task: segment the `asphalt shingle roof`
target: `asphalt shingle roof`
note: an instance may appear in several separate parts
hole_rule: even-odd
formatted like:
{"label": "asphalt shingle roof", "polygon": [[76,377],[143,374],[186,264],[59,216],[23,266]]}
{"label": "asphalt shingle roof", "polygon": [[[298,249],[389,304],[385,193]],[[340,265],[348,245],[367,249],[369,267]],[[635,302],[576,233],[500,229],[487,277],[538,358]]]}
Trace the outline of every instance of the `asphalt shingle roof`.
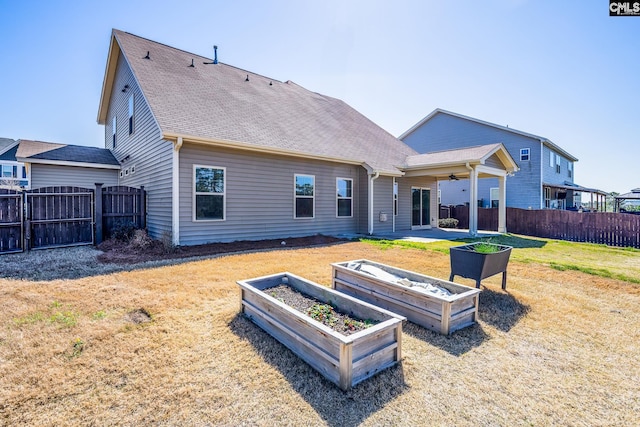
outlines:
{"label": "asphalt shingle roof", "polygon": [[[187,135],[212,140],[245,143],[268,149],[285,150],[320,157],[332,157],[366,163],[377,171],[397,172],[396,166],[402,165],[408,155],[418,154],[414,150],[381,128],[341,100],[312,92],[290,81],[283,82],[253,73],[223,63],[204,65],[211,60],[115,29],[113,33],[126,58],[163,133]],[[144,59],[148,51],[151,59]]]}
{"label": "asphalt shingle roof", "polygon": [[498,143],[464,148],[452,150],[433,152],[411,156],[407,157],[406,167],[419,166],[428,166],[442,164],[454,163],[477,162],[483,160],[502,145]]}
{"label": "asphalt shingle roof", "polygon": [[20,140],[16,154],[16,157],[26,160],[42,160],[61,161],[79,163],[85,163],[106,165],[119,166],[119,162],[115,158],[110,150],[101,148],[83,146],[60,144],[40,141]]}

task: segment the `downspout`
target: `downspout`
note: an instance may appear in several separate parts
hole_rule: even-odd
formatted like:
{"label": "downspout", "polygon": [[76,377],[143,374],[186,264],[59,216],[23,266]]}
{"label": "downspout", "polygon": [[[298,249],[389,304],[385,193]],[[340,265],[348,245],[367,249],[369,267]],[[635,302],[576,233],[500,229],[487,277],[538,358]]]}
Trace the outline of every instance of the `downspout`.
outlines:
{"label": "downspout", "polygon": [[372,236],[374,229],[373,225],[374,217],[374,182],[379,176],[379,172],[377,171],[373,174],[369,174],[369,225],[368,234]]}
{"label": "downspout", "polygon": [[180,227],[179,214],[179,152],[183,144],[183,140],[182,137],[178,137],[173,148],[172,155],[172,242],[174,246],[179,246],[180,244],[179,225]]}
{"label": "downspout", "polygon": [[540,158],[541,156],[540,163],[540,179],[539,184],[540,192],[539,209],[543,209],[546,207],[545,204],[544,185],[543,187],[544,179],[544,145],[543,140],[540,140],[541,145]]}
{"label": "downspout", "polygon": [[396,233],[395,232],[395,220],[396,222],[395,213],[395,208],[396,204],[395,195],[396,181],[396,177],[393,177],[392,184],[392,208],[391,212],[392,220],[392,232]]}

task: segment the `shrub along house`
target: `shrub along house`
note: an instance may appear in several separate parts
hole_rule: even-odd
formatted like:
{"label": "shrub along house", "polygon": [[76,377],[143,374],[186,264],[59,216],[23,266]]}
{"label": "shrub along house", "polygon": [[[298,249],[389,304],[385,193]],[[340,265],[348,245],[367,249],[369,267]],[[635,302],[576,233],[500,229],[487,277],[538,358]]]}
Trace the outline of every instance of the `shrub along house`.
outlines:
{"label": "shrub along house", "polygon": [[148,195],[147,226],[151,237],[171,236],[174,245],[191,245],[211,242],[304,236],[319,233],[328,234],[381,233],[437,226],[437,182],[453,174],[469,177],[495,176],[500,180],[504,196],[506,175],[517,167],[502,144],[490,144],[479,150],[454,150],[448,153],[421,154],[388,133],[340,100],[310,91],[290,81],[283,82],[218,62],[216,50],[213,60],[113,29],[98,115],[98,123],[105,126],[105,148],[111,150],[121,166],[118,180],[120,185],[137,186],[144,185]]}

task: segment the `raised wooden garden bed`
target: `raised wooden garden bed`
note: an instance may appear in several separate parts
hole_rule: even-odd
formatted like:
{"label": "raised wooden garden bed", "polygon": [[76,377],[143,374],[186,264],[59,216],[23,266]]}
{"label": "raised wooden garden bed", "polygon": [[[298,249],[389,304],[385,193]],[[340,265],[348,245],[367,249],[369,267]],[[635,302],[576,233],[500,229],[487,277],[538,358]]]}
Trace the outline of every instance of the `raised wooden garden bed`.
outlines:
{"label": "raised wooden garden bed", "polygon": [[[403,317],[287,272],[237,282],[241,289],[241,311],[251,320],[305,361],[329,380],[345,390],[385,369],[398,363],[401,359],[402,323],[407,319]],[[268,294],[268,289],[282,284],[286,285],[322,303],[329,304],[339,311],[359,319],[377,321],[377,324],[356,333],[346,336],[337,332]]]}
{"label": "raised wooden garden bed", "polygon": [[[451,274],[449,280],[452,281],[456,275],[475,280],[478,289],[482,280],[497,274],[502,273],[502,289],[506,290],[507,272],[507,268],[512,248],[511,246],[493,244],[482,242],[477,242],[469,244],[450,248],[450,254]],[[479,247],[484,249],[491,248],[489,251],[479,251]]]}
{"label": "raised wooden garden bed", "polygon": [[[407,317],[412,322],[434,331],[447,335],[457,330],[473,324],[477,321],[478,299],[479,290],[466,286],[367,260],[352,261],[332,264],[333,270],[333,288],[340,291]],[[384,271],[390,276],[382,279],[367,272],[368,268],[363,266],[371,266]],[[422,284],[430,284],[445,289],[450,295],[428,291]],[[400,282],[391,276],[397,277]],[[357,265],[362,265],[359,270]]]}

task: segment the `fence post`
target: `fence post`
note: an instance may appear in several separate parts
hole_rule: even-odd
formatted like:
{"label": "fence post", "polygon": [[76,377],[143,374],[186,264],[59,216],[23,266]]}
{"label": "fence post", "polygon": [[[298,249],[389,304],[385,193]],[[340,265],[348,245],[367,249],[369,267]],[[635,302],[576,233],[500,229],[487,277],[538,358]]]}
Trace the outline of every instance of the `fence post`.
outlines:
{"label": "fence post", "polygon": [[95,245],[102,243],[103,237],[103,218],[102,195],[102,187],[103,183],[95,183],[96,188],[95,193],[95,209],[94,213],[95,219]]}
{"label": "fence post", "polygon": [[140,199],[140,203],[139,204],[141,212],[140,215],[140,228],[144,230],[146,229],[146,191],[144,190],[144,186],[140,186],[140,191],[139,195]]}

